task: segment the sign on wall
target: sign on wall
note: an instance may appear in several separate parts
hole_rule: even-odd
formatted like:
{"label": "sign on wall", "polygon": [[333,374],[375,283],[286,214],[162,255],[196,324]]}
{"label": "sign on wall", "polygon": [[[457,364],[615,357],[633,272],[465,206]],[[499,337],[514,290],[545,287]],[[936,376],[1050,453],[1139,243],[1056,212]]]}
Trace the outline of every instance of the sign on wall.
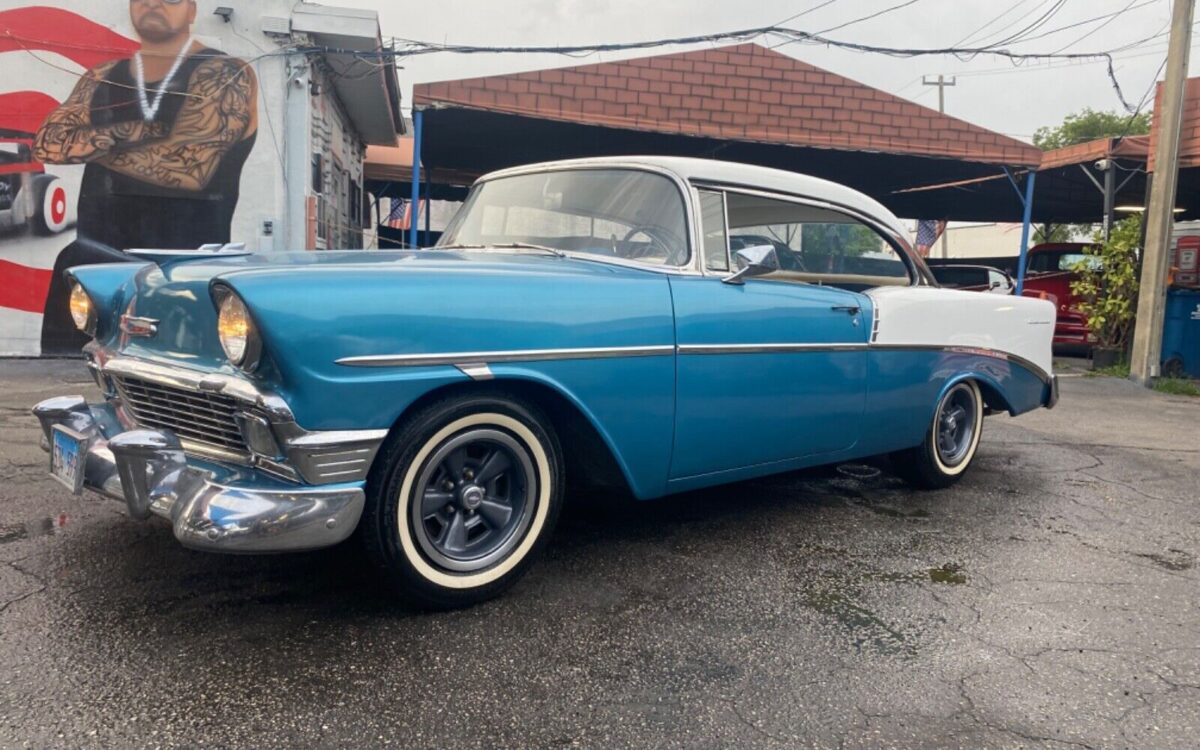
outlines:
{"label": "sign on wall", "polygon": [[245,62],[192,36],[198,8],[193,0],[129,0],[102,9],[100,18],[64,7],[0,5],[0,69],[27,71],[26,75],[0,75],[0,354],[77,353],[85,340],[69,320],[62,270],[74,265],[129,260],[123,250],[142,247],[193,248],[206,243],[231,241],[231,224],[238,205],[243,166],[255,145],[258,131],[259,95],[255,71]]}

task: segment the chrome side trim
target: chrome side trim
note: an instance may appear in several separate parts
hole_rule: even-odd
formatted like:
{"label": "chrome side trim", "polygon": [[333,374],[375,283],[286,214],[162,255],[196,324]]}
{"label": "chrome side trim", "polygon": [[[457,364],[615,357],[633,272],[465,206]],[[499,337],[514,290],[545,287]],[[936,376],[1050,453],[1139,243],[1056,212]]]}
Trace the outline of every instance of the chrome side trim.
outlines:
{"label": "chrome side trim", "polygon": [[382,441],[387,435],[389,430],[383,429],[375,430],[348,430],[311,432],[288,440],[288,446],[295,448],[317,449],[338,447],[347,444],[371,441]]}
{"label": "chrome side trim", "polygon": [[475,364],[457,364],[456,367],[462,372],[476,381],[485,381],[494,379],[494,375],[487,364],[483,363]]}
{"label": "chrome side trim", "polygon": [[713,355],[736,354],[771,353],[809,352],[820,351],[860,351],[868,348],[868,344],[864,343],[763,343],[759,344],[708,344],[678,345],[677,350],[680,355]]}
{"label": "chrome side trim", "polygon": [[668,356],[675,353],[674,345],[656,345],[652,346],[607,347],[517,350],[482,352],[466,352],[398,355],[369,355],[339,358],[336,363],[340,365],[359,367],[388,367],[457,366],[463,363],[491,364],[513,362],[635,357]]}
{"label": "chrome side trim", "polygon": [[[378,450],[388,433],[386,429],[370,430],[348,430],[313,432],[299,432],[285,439],[287,464],[294,467],[309,484],[321,484],[365,479]],[[300,430],[293,425],[280,426],[281,432],[284,428]]]}

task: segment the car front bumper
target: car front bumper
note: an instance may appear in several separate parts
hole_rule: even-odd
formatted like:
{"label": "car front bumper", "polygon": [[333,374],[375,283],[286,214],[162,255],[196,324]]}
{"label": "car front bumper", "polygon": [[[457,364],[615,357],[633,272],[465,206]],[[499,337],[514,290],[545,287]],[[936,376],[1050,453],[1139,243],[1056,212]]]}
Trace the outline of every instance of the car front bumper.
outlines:
{"label": "car front bumper", "polygon": [[43,401],[32,409],[43,430],[42,448],[48,451],[54,425],[61,425],[87,438],[82,487],[125,503],[132,518],[145,519],[156,515],[171,522],[175,536],[184,546],[201,550],[240,553],[284,552],[318,548],[336,544],[351,535],[362,513],[365,498],[363,481],[316,485],[296,484],[279,480],[255,468],[230,466],[185,455],[178,438],[167,430],[124,429],[109,404],[89,405],[82,396],[64,396]]}

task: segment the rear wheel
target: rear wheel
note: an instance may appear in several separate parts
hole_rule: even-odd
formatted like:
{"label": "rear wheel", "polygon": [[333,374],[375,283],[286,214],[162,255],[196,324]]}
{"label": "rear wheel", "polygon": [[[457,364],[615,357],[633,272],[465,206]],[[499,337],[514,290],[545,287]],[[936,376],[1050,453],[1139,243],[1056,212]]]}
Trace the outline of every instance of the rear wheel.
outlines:
{"label": "rear wheel", "polygon": [[978,384],[968,380],[954,384],[942,395],[924,440],[920,446],[893,454],[892,460],[896,473],[914,486],[932,489],[950,487],[966,472],[977,450],[983,426],[983,400]]}
{"label": "rear wheel", "polygon": [[500,392],[453,397],[427,406],[408,420],[386,443],[369,479],[362,531],[368,553],[402,594],[424,607],[442,608],[466,606],[498,595],[521,578],[546,541],[557,519],[562,497],[563,471],[560,446],[549,423],[536,406],[508,393]]}
{"label": "rear wheel", "polygon": [[32,186],[35,210],[32,222],[32,227],[35,234],[50,235],[63,231],[67,224],[67,195],[62,183],[56,176],[44,174],[38,174],[33,177]]}

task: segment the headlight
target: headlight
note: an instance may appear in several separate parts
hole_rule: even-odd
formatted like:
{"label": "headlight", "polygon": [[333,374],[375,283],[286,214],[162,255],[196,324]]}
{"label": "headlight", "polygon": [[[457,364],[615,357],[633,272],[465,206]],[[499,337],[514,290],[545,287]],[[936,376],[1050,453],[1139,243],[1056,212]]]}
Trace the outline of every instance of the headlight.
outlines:
{"label": "headlight", "polygon": [[69,297],[69,309],[73,322],[79,330],[93,336],[96,330],[95,308],[88,294],[79,283],[75,282],[72,286]]}
{"label": "headlight", "polygon": [[223,350],[232,364],[250,369],[257,363],[258,339],[246,306],[237,295],[231,292],[226,292],[219,303],[218,325],[218,334]]}

